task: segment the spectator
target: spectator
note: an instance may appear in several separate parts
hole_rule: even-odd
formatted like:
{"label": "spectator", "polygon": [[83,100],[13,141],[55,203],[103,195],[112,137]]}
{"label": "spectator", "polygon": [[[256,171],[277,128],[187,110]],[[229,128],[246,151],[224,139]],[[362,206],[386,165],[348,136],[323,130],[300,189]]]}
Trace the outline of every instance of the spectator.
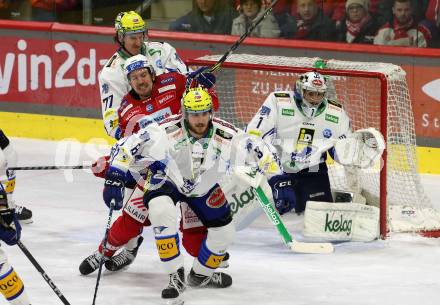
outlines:
{"label": "spectator", "polygon": [[[272,10],[272,13],[275,15],[286,12],[289,6],[290,9],[290,4],[291,0],[278,0],[276,4],[274,6]],[[262,7],[266,8],[270,6],[273,0],[262,0]],[[240,4],[241,0],[234,0],[234,7],[238,9],[236,10],[240,9]]]}
{"label": "spectator", "polygon": [[419,24],[416,21],[413,15],[413,10],[411,4],[411,0],[395,0],[392,9],[394,18],[391,22],[387,22],[378,32],[374,40],[374,44],[384,45],[405,46],[410,46],[427,47],[432,35],[427,21]]}
{"label": "spectator", "polygon": [[296,20],[297,29],[293,38],[296,39],[312,40],[325,41],[332,41],[336,40],[336,30],[335,25],[330,19],[330,18],[324,15],[322,10],[320,9],[315,0],[298,0],[297,3],[296,13],[297,11]]}
{"label": "spectator", "polygon": [[32,8],[32,20],[41,21],[57,21],[57,12],[72,9],[77,4],[77,0],[30,0]]}
{"label": "spectator", "polygon": [[[372,16],[378,21],[379,25],[382,25],[393,20],[393,12],[394,0],[380,0],[378,4],[376,15]],[[425,18],[425,13],[427,9],[429,0],[409,0],[411,4],[413,14],[416,22],[419,22]]]}
{"label": "spectator", "polygon": [[[345,1],[341,0],[317,0],[318,7],[322,9],[324,15],[325,15],[335,22],[336,27],[338,28],[342,22],[345,17]],[[293,4],[291,9],[292,13],[292,15],[297,15],[295,1],[293,1]]]}
{"label": "spectator", "polygon": [[369,12],[369,0],[346,0],[346,19],[342,24],[338,34],[338,41],[341,41],[349,43],[361,43],[372,44],[375,36],[379,28],[379,26],[376,22],[371,16]]}
{"label": "spectator", "polygon": [[[233,20],[231,35],[243,35],[254,22],[264,14],[265,10],[262,6],[262,0],[240,0],[240,16]],[[249,36],[259,37],[274,38],[280,36],[280,30],[277,22],[274,16],[270,12],[255,28]]]}
{"label": "spectator", "polygon": [[230,34],[231,32],[233,19],[239,15],[229,4],[225,4],[224,0],[195,0],[194,6],[193,10],[170,24],[170,30],[177,31],[181,31],[201,33],[224,34]]}
{"label": "spectator", "polygon": [[436,32],[433,34],[433,38],[431,41],[430,46],[436,48],[440,48],[440,37],[439,33],[440,29],[440,0],[429,0],[429,4],[425,15],[427,20],[432,23],[434,28]]}
{"label": "spectator", "polygon": [[438,27],[440,27],[440,0],[429,0],[428,8],[427,9],[425,15],[426,19],[434,24]]}

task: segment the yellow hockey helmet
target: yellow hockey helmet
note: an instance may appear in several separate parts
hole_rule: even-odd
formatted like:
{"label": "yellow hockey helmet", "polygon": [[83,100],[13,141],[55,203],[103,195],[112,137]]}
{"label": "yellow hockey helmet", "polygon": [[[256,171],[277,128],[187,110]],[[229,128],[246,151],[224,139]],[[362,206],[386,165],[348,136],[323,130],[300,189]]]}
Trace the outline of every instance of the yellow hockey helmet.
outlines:
{"label": "yellow hockey helmet", "polygon": [[118,35],[123,35],[121,36],[137,33],[141,33],[146,31],[146,27],[145,23],[143,19],[139,14],[134,11],[130,11],[126,12],[122,12],[118,14],[115,20],[115,29]]}
{"label": "yellow hockey helmet", "polygon": [[212,111],[213,107],[212,99],[210,95],[205,88],[201,87],[194,87],[184,93],[183,98],[183,109],[185,113],[202,113]]}

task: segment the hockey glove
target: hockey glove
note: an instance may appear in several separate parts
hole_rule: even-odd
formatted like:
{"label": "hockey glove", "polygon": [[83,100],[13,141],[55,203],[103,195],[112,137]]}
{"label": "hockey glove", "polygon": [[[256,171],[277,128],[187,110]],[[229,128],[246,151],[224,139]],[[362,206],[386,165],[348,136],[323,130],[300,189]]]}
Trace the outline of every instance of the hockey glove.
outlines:
{"label": "hockey glove", "polygon": [[123,206],[124,192],[125,186],[124,188],[125,173],[118,169],[110,166],[106,173],[104,185],[103,196],[104,202],[109,208],[113,199],[115,203],[114,210],[120,210]]}
{"label": "hockey glove", "polygon": [[270,178],[268,182],[272,189],[275,207],[278,211],[280,215],[282,215],[290,211],[295,208],[296,204],[296,196],[295,191],[293,187],[292,180],[286,175],[278,175]]}
{"label": "hockey glove", "polygon": [[216,80],[216,78],[214,74],[210,72],[208,67],[201,67],[195,71],[188,74],[188,78],[187,80],[190,84],[194,78],[198,83],[200,85],[208,89],[209,89],[215,84]]}
{"label": "hockey glove", "polygon": [[148,172],[146,178],[145,189],[149,191],[158,189],[166,182],[166,178],[165,171],[166,167],[164,163],[159,161],[155,161],[155,162],[151,164],[148,168]]}
{"label": "hockey glove", "polygon": [[101,178],[105,178],[106,172],[109,166],[109,162],[110,156],[101,156],[92,164],[92,168],[91,169],[93,174],[97,177]]}
{"label": "hockey glove", "polygon": [[16,245],[20,239],[21,235],[21,226],[18,220],[14,209],[0,210],[0,239],[10,246]]}

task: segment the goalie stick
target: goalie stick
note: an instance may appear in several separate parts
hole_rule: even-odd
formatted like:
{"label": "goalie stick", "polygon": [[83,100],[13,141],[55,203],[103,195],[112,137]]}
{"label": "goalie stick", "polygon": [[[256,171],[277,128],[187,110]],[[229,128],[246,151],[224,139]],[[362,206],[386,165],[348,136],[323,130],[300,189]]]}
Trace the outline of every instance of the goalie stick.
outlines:
{"label": "goalie stick", "polygon": [[315,243],[301,242],[293,239],[291,235],[287,230],[280,217],[268,199],[261,187],[257,187],[255,190],[257,195],[258,200],[260,204],[270,221],[275,225],[283,240],[287,247],[294,252],[299,253],[325,254],[334,252],[334,246],[330,243]]}

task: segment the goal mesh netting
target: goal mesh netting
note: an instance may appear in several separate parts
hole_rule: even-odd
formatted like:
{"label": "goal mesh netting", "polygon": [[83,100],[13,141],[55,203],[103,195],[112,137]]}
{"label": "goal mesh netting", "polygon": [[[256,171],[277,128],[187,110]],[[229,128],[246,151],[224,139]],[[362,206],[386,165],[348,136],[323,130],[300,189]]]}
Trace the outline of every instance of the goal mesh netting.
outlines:
{"label": "goal mesh netting", "polygon": [[[440,229],[440,214],[433,209],[423,189],[417,169],[416,140],[413,113],[405,73],[400,67],[392,64],[367,62],[354,62],[334,60],[323,60],[319,58],[269,56],[243,54],[235,54],[230,56],[216,75],[217,79],[216,88],[220,101],[220,110],[216,115],[234,124],[242,129],[256,112],[270,92],[280,90],[292,91],[298,75],[314,69],[317,64],[326,67],[318,71],[328,76],[330,87],[327,97],[334,98],[343,105],[352,121],[353,130],[364,128],[373,127],[381,131],[387,141],[387,148],[383,157],[383,162],[368,170],[359,171],[358,177],[362,192],[368,203],[381,207],[381,233],[384,237],[387,231],[415,231]],[[329,165],[332,189],[348,189],[343,167],[334,163]],[[220,55],[200,57],[187,63],[194,66],[213,65],[220,59]]]}

